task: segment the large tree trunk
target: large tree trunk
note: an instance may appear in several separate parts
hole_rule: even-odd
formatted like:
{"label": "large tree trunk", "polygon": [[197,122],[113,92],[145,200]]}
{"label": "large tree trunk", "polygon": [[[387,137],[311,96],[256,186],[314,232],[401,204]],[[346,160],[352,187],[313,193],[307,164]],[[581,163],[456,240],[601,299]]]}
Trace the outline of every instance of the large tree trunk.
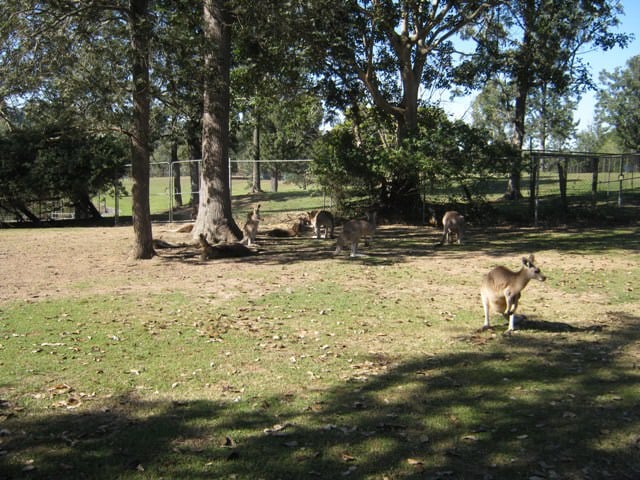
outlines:
{"label": "large tree trunk", "polygon": [[150,149],[150,128],[149,124],[150,114],[149,69],[149,39],[151,35],[151,19],[148,14],[148,0],[130,0],[130,23],[132,58],[133,101],[133,132],[131,140],[132,154],[132,212],[134,233],[135,237],[132,258],[137,259],[148,259],[154,256],[149,197]]}
{"label": "large tree trunk", "polygon": [[230,27],[231,21],[225,0],[204,0],[203,28],[204,32],[204,76],[205,80],[204,95],[203,134],[201,192],[198,214],[193,230],[194,239],[202,234],[210,241],[238,241],[243,235],[232,216],[228,158],[229,146],[230,76]]}

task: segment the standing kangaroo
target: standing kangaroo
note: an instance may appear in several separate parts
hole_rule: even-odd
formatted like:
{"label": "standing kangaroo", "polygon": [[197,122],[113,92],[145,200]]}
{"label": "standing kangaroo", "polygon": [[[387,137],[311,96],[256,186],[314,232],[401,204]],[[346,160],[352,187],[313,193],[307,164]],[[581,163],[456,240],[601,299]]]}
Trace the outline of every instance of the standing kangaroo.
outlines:
{"label": "standing kangaroo", "polygon": [[457,244],[463,244],[465,225],[465,218],[456,211],[447,211],[444,215],[442,220],[443,226],[443,233],[440,245],[447,243],[452,243],[454,234],[457,238]]}
{"label": "standing kangaroo", "polygon": [[366,220],[362,219],[356,219],[350,220],[343,225],[342,231],[337,240],[337,246],[334,255],[340,253],[341,249],[350,243],[351,245],[351,251],[350,256],[353,257],[357,256],[356,252],[358,241],[362,238],[364,238],[366,242],[367,237],[373,238],[374,233],[376,229],[376,222],[377,214],[375,211],[373,215]]}
{"label": "standing kangaroo", "polygon": [[323,227],[324,229],[324,234],[323,238],[334,238],[334,218],[330,211],[323,210],[315,211],[308,212],[308,216],[312,227],[315,232],[317,239],[320,239],[320,232]]}
{"label": "standing kangaroo", "polygon": [[534,256],[530,254],[529,258],[522,257],[522,267],[518,272],[514,272],[502,266],[496,267],[483,277],[481,289],[481,294],[485,318],[483,329],[490,328],[490,316],[493,311],[495,313],[500,312],[504,317],[509,319],[509,326],[507,331],[510,332],[514,330],[515,313],[522,291],[533,278],[540,281],[545,281],[546,277],[542,274],[539,268],[534,265]]}
{"label": "standing kangaroo", "polygon": [[253,208],[253,211],[248,213],[247,220],[245,224],[243,229],[244,237],[243,241],[246,240],[248,246],[249,245],[255,244],[259,223],[261,219],[260,214],[260,203],[257,206]]}

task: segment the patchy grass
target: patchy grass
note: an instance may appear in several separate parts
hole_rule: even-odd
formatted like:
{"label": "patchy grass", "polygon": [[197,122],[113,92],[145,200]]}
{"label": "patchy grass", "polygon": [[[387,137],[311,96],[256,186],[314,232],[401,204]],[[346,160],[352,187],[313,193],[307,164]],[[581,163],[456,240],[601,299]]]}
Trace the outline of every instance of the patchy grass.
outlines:
{"label": "patchy grass", "polygon": [[[389,225],[382,227],[363,258],[332,257],[333,242],[310,239],[259,239],[263,254],[251,259],[201,262],[187,250],[165,253],[151,261],[127,263],[125,254],[133,233],[127,229],[47,229],[39,231],[0,232],[0,250],[8,277],[0,305],[0,463],[3,478],[233,478],[237,479],[380,478],[637,478],[640,474],[640,370],[639,238],[637,229],[550,232],[536,229],[471,231],[467,245],[436,248],[438,230]],[[478,288],[481,275],[497,263],[516,269],[521,256],[534,252],[548,282],[531,284],[523,294],[520,311],[528,316],[513,336],[504,336],[505,322],[496,317],[494,330],[480,332],[482,317]],[[34,250],[31,235],[41,248]]]}

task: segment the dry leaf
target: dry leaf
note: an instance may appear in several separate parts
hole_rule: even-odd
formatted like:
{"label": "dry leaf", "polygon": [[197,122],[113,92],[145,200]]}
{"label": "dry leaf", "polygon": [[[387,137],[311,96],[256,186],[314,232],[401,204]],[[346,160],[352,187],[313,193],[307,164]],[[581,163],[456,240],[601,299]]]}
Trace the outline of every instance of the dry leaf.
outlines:
{"label": "dry leaf", "polygon": [[356,458],[346,452],[342,452],[341,455],[341,460],[344,462],[352,462],[356,460]]}
{"label": "dry leaf", "polygon": [[276,424],[269,428],[264,429],[263,432],[268,435],[281,436],[286,435],[288,434],[283,432],[283,429],[284,430],[292,424],[286,423],[284,424]]}
{"label": "dry leaf", "polygon": [[79,407],[82,403],[80,399],[76,397],[69,397],[66,402],[66,408],[69,409],[73,409]]}
{"label": "dry leaf", "polygon": [[48,389],[47,391],[53,395],[57,395],[69,393],[73,391],[73,388],[69,385],[65,383],[61,383],[49,388]]}

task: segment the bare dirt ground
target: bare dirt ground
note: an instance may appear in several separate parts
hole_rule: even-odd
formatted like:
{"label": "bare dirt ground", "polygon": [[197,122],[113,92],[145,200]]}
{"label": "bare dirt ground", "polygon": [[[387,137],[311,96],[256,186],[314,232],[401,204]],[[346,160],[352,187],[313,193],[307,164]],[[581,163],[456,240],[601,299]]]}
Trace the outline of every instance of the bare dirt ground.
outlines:
{"label": "bare dirt ground", "polygon": [[[274,225],[262,225],[258,240],[260,255],[251,258],[201,261],[196,245],[172,249],[157,249],[158,255],[153,260],[133,261],[128,257],[133,243],[133,227],[56,228],[0,230],[0,263],[2,267],[0,302],[31,301],[74,295],[156,293],[181,291],[227,298],[250,290],[254,292],[295,285],[303,276],[307,282],[322,277],[336,262],[345,261],[346,256],[334,257],[335,240],[315,240],[308,231],[303,238],[269,238],[263,233]],[[593,277],[593,288],[572,293],[565,288],[585,275],[595,275],[607,271],[629,271],[632,277],[637,274],[637,255],[587,255],[575,248],[559,248],[561,241],[550,241],[541,252],[520,251],[517,244],[509,248],[492,246],[493,233],[471,232],[468,245],[436,248],[442,232],[432,227],[388,225],[379,228],[373,247],[365,251],[378,260],[401,261],[415,270],[418,283],[411,289],[428,298],[437,297],[443,303],[450,301],[472,302],[481,311],[477,296],[480,278],[492,265],[503,264],[515,270],[521,255],[536,253],[543,269],[550,277],[549,285],[529,290],[527,301],[530,306],[545,305],[559,317],[584,317],[585,310],[594,315],[604,314],[609,308],[609,300]],[[154,237],[171,242],[193,242],[191,234],[172,232],[181,225],[154,224]],[[350,282],[368,282],[367,278],[355,276]],[[433,279],[433,271],[442,276],[442,282]],[[278,285],[271,285],[273,276],[275,271]],[[268,271],[269,281],[262,282]],[[634,289],[634,284],[622,287]]]}
{"label": "bare dirt ground", "polygon": [[[217,271],[212,262],[204,263],[199,260],[199,249],[195,246],[173,249],[157,249],[158,255],[151,260],[137,261],[128,258],[134,241],[132,226],[116,227],[21,229],[0,231],[0,257],[4,278],[0,292],[0,301],[33,300],[54,297],[62,297],[79,292],[86,294],[111,294],[139,292],[158,292],[177,289],[188,289],[221,290],[216,283]],[[168,241],[189,243],[193,241],[189,234],[176,234],[168,231],[181,225],[154,225],[154,238],[162,238]],[[248,268],[246,264],[230,261],[236,271]]]}

